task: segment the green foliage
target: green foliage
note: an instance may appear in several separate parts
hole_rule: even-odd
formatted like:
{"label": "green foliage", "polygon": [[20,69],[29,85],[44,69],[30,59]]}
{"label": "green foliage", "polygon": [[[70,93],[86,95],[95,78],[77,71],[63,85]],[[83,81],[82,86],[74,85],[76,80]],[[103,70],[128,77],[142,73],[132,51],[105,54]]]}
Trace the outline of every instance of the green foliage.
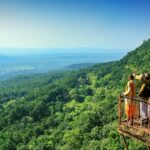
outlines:
{"label": "green foliage", "polygon": [[[17,77],[7,81],[0,82],[0,149],[3,150],[75,150],[123,150],[123,146],[119,135],[117,131],[117,98],[121,91],[123,91],[129,73],[136,72],[149,71],[150,49],[150,39],[134,51],[127,54],[122,60],[108,63],[98,64],[88,68],[76,71],[42,74],[40,75],[24,76]],[[144,146],[139,143],[137,147],[137,142],[129,139],[130,149],[137,149],[145,150]]]}

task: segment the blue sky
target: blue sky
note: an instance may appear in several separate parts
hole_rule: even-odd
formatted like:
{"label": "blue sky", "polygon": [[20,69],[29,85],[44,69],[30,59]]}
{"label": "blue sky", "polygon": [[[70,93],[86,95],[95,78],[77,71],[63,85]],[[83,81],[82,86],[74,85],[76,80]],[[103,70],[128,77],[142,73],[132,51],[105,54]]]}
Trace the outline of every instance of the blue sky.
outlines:
{"label": "blue sky", "polygon": [[127,49],[133,49],[142,43],[143,40],[150,38],[150,0],[2,0],[0,3],[0,47],[3,48],[44,48],[93,48],[118,49],[122,50]]}

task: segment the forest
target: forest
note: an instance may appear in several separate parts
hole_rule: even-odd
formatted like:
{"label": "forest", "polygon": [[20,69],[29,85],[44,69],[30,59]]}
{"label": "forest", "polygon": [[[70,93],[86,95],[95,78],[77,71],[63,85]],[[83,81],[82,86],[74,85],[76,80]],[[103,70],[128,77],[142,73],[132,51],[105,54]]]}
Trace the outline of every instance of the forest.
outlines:
{"label": "forest", "polygon": [[[134,72],[138,73],[149,72],[150,64],[149,62],[150,58],[150,39],[143,42],[143,44],[134,50],[130,52],[120,60],[111,62],[98,64],[81,69],[72,71],[51,72],[47,73],[20,76],[0,82],[0,150],[123,150],[124,148],[121,139],[117,130],[118,124],[117,120],[118,98],[119,94],[123,92],[126,84],[128,75]],[[128,138],[129,149],[134,150],[144,150],[147,148],[138,142]]]}

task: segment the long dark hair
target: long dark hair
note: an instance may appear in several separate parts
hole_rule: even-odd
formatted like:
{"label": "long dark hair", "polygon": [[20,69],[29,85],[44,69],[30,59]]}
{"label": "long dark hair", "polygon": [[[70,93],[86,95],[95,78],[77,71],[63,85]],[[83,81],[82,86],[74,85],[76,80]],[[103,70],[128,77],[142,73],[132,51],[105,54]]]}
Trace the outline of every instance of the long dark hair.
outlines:
{"label": "long dark hair", "polygon": [[132,80],[134,80],[134,75],[132,73],[130,76],[129,74],[129,79]]}

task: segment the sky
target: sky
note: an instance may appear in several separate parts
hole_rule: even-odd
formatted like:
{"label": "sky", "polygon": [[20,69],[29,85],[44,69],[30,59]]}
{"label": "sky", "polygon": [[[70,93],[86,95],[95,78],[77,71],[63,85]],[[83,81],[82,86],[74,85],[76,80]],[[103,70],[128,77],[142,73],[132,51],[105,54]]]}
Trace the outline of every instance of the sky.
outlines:
{"label": "sky", "polygon": [[52,49],[53,48],[77,48],[116,49],[123,50],[127,49],[129,50],[134,49],[142,43],[146,39],[150,38],[150,0],[0,0],[0,48],[18,48],[22,49],[29,48],[35,49],[48,48]]}

